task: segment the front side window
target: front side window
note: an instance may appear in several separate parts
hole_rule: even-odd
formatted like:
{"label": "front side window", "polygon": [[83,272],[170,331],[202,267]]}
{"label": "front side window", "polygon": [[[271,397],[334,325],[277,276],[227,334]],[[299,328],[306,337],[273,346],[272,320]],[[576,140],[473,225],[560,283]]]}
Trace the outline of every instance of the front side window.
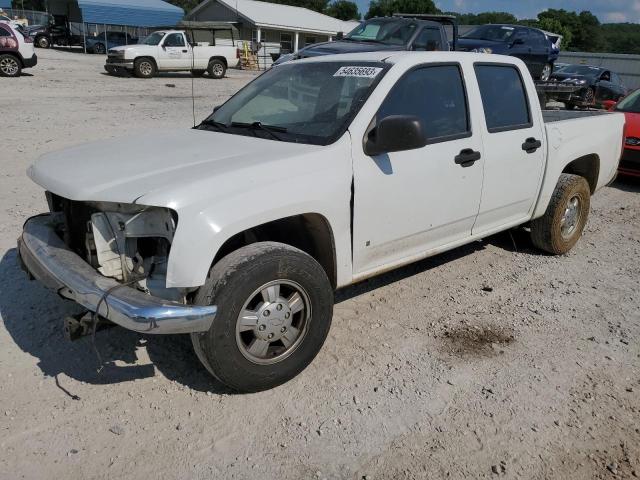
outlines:
{"label": "front side window", "polygon": [[377,122],[388,116],[395,115],[412,115],[421,118],[429,143],[462,137],[471,133],[465,90],[459,65],[440,65],[420,68],[409,72],[398,81],[389,94],[378,111],[376,118]]}
{"label": "front side window", "polygon": [[486,121],[488,130],[492,133],[529,127],[531,123],[529,107],[525,88],[520,73],[516,67],[507,65],[476,65],[475,70],[479,85]]}
{"label": "front side window", "polygon": [[166,39],[165,40],[164,45],[168,47],[184,47],[185,43],[183,35],[179,33],[175,33],[168,35]]}
{"label": "front side window", "polygon": [[435,28],[425,28],[418,36],[414,42],[413,49],[419,51],[431,51],[442,50],[441,45],[441,37],[440,30]]}
{"label": "front side window", "polygon": [[283,64],[266,72],[241,90],[204,121],[201,128],[232,134],[254,136],[275,140],[324,145],[332,143],[346,130],[348,124],[359,110],[388,68],[388,64],[376,62],[330,62],[296,63]]}

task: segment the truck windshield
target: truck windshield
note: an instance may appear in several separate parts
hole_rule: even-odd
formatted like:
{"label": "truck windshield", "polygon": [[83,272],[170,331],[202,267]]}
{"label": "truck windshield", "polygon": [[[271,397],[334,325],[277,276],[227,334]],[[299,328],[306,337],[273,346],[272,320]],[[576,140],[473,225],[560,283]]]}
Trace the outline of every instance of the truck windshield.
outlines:
{"label": "truck windshield", "polygon": [[462,36],[462,38],[484,40],[488,41],[507,42],[512,38],[515,32],[515,28],[510,26],[490,25],[481,26],[474,29]]}
{"label": "truck windshield", "polygon": [[615,109],[617,111],[627,112],[634,113],[640,113],[640,90],[637,90],[619,102]]}
{"label": "truck windshield", "polygon": [[141,41],[141,44],[154,46],[158,45],[164,36],[166,32],[154,32],[154,33],[148,36]]}
{"label": "truck windshield", "polygon": [[342,135],[371,92],[386,72],[390,65],[379,62],[295,62],[278,66],[268,71],[249,84],[232,97],[201,124],[199,128],[212,130],[230,134],[254,136],[274,140],[321,145],[330,144]]}
{"label": "truck windshield", "polygon": [[382,43],[390,45],[406,45],[417,28],[415,23],[409,23],[404,20],[391,21],[388,19],[372,19],[361,24],[345,36],[346,41],[347,40]]}

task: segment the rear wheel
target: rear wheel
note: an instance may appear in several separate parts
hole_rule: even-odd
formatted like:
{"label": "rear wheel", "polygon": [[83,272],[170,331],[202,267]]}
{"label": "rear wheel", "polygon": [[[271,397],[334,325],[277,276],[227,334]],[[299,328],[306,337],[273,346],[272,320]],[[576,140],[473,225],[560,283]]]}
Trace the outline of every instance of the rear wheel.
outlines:
{"label": "rear wheel", "polygon": [[588,218],[590,207],[590,188],[585,178],[577,175],[569,174],[562,174],[559,180],[550,202],[544,215],[531,223],[531,235],[534,245],[547,252],[558,255],[568,252],[579,239],[582,234]]}
{"label": "rear wheel", "polygon": [[228,255],[213,266],[205,284],[197,293],[195,304],[214,304],[219,308],[209,332],[192,334],[191,338],[197,355],[209,372],[230,388],[243,392],[258,391],[275,387],[295,377],[312,361],[324,343],[330,327],[333,308],[333,290],[324,270],[311,256],[293,247],[275,242],[260,242],[242,248]]}
{"label": "rear wheel", "polygon": [[540,78],[541,81],[548,81],[551,75],[553,70],[553,65],[550,63],[546,63],[548,64],[545,64],[542,70]]}
{"label": "rear wheel", "polygon": [[155,75],[156,71],[156,67],[154,62],[147,58],[137,59],[134,63],[134,73],[137,77],[142,78],[151,78]]}
{"label": "rear wheel", "polygon": [[207,71],[212,78],[219,79],[223,78],[226,72],[226,67],[224,63],[220,60],[214,59],[209,62]]}
{"label": "rear wheel", "polygon": [[45,49],[50,48],[51,44],[51,43],[48,37],[44,36],[40,36],[36,38],[35,43],[39,48],[43,48]]}
{"label": "rear wheel", "polygon": [[9,54],[0,55],[0,76],[5,77],[16,77],[20,76],[22,68],[21,62],[18,58],[13,55]]}

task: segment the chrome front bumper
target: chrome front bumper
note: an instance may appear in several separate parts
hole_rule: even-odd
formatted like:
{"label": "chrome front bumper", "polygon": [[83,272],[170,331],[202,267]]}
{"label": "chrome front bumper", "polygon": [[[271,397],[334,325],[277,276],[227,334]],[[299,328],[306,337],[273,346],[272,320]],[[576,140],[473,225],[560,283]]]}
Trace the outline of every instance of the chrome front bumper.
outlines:
{"label": "chrome front bumper", "polygon": [[22,235],[18,240],[18,257],[23,269],[49,288],[56,291],[63,297],[74,301],[93,312],[99,307],[99,315],[127,329],[151,334],[174,334],[208,331],[213,321],[217,310],[216,306],[190,306],[148,295],[131,287],[125,286],[113,279],[101,275],[79,256],[68,248],[54,230],[54,215],[43,215],[30,218],[25,224]]}

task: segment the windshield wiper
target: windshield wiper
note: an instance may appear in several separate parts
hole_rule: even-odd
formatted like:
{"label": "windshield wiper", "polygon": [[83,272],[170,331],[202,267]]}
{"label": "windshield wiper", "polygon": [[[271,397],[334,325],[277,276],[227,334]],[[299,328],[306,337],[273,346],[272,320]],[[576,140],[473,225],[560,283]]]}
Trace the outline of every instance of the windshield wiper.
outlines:
{"label": "windshield wiper", "polygon": [[281,137],[273,132],[278,132],[287,133],[287,128],[278,126],[265,125],[258,121],[252,123],[234,122],[230,123],[232,127],[246,128],[254,130],[259,130],[263,131],[267,133],[274,139],[280,141],[284,141]]}
{"label": "windshield wiper", "polygon": [[216,121],[211,119],[204,119],[199,126],[205,125],[206,126],[210,126],[216,128],[221,131],[226,130],[230,127],[229,126],[221,122]]}

